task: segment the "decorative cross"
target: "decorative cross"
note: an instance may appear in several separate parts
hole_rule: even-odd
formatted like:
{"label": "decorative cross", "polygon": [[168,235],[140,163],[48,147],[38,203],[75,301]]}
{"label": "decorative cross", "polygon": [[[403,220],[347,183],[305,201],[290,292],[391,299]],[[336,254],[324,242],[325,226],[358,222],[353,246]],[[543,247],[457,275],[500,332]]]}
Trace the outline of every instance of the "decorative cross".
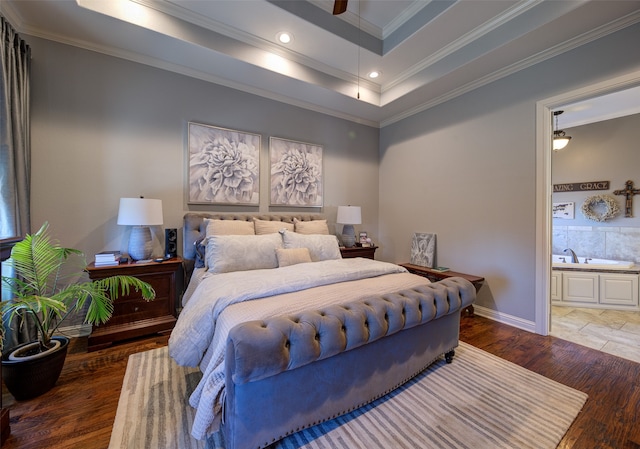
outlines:
{"label": "decorative cross", "polygon": [[625,189],[616,190],[612,193],[615,195],[626,195],[625,210],[625,217],[632,217],[632,210],[633,196],[640,193],[640,189],[634,189],[634,183],[631,179],[625,182]]}

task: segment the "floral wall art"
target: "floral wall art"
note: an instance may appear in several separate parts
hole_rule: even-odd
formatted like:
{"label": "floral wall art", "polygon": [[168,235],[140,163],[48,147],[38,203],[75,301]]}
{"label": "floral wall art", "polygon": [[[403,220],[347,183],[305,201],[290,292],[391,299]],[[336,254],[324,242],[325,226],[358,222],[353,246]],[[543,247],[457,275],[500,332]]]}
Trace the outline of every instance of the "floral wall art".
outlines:
{"label": "floral wall art", "polygon": [[259,162],[261,139],[260,135],[189,122],[188,136],[189,158],[189,182],[188,203],[195,204],[257,205],[259,205]]}
{"label": "floral wall art", "polygon": [[323,168],[322,164],[323,148],[318,145],[271,137],[270,142],[270,204],[276,206],[319,207],[323,206]]}

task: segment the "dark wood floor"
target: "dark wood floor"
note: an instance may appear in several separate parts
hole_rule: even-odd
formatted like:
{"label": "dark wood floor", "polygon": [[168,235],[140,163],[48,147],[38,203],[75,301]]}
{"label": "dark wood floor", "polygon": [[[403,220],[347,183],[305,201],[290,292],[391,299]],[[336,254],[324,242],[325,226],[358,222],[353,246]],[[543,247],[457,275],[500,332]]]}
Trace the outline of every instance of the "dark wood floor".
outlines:
{"label": "dark wood floor", "polygon": [[[562,383],[587,393],[590,398],[560,444],[560,449],[640,449],[640,365],[632,362],[551,337],[544,337],[523,331],[476,316],[463,318],[461,325],[461,340]],[[84,353],[86,341],[75,341],[58,384],[52,391],[31,401],[16,402],[3,390],[3,404],[10,404],[11,434],[2,449],[19,449],[43,448],[56,449],[79,448],[86,449],[107,448],[115,415],[127,358],[130,354],[166,345],[167,337],[153,337],[90,353]]]}

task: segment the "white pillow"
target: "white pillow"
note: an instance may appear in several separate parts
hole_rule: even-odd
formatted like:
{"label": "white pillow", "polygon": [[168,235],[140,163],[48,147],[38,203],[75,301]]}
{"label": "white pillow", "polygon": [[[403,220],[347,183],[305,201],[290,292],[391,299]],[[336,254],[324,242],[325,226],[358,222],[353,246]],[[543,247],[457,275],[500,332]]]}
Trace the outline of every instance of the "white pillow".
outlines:
{"label": "white pillow", "polygon": [[337,237],[333,235],[317,235],[319,234],[309,235],[301,234],[284,230],[281,232],[284,244],[284,248],[308,248],[312,262],[325,260],[340,259],[342,258]]}
{"label": "white pillow", "polygon": [[277,249],[276,252],[279,267],[284,267],[301,263],[308,263],[312,262],[308,248],[290,248],[288,249]]}
{"label": "white pillow", "polygon": [[326,220],[301,221],[294,217],[295,232],[302,234],[319,234],[328,235],[329,233],[327,222]]}
{"label": "white pillow", "polygon": [[208,238],[206,249],[206,255],[208,271],[214,273],[222,273],[236,271],[277,268],[278,262],[276,250],[283,247],[282,238],[279,233],[262,235],[215,235]]}
{"label": "white pillow", "polygon": [[214,235],[254,235],[255,233],[253,222],[244,220],[229,220],[209,219],[205,219],[206,228],[206,232],[205,236],[208,237]]}
{"label": "white pillow", "polygon": [[294,231],[294,224],[286,222],[279,221],[261,220],[254,217],[255,234],[258,235],[268,234],[272,233],[276,233],[283,229]]}

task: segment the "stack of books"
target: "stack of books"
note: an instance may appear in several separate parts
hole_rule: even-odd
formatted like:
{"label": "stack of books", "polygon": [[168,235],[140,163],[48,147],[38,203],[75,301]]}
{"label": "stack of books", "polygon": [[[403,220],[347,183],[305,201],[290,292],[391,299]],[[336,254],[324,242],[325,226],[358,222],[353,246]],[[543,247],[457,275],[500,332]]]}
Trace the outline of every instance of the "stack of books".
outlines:
{"label": "stack of books", "polygon": [[121,255],[120,251],[104,251],[95,255],[95,267],[104,266],[114,266],[119,264]]}

